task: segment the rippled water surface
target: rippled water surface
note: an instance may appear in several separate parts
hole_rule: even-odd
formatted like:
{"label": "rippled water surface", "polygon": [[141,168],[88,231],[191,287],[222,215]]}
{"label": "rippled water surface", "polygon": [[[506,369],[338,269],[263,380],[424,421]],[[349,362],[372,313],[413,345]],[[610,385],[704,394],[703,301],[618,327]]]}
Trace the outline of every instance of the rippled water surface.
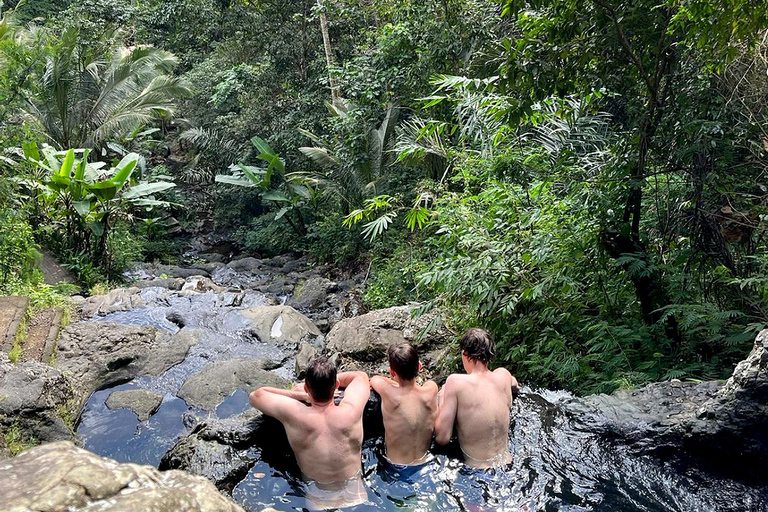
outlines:
{"label": "rippled water surface", "polygon": [[[580,431],[556,404],[569,395],[545,391],[522,393],[514,405],[508,446],[515,458],[508,467],[487,471],[471,470],[458,460],[450,448],[436,455],[433,461],[407,481],[393,475],[381,460],[381,438],[366,440],[363,455],[363,477],[368,490],[368,502],[348,510],[405,510],[615,512],[704,512],[709,511],[768,512],[768,485],[764,482],[744,484],[721,474],[711,475],[692,466],[632,454],[626,447],[615,446],[590,433]],[[164,453],[187,431],[184,415],[229,417],[248,408],[247,393],[238,390],[210,413],[191,408],[175,395],[184,381],[211,362],[246,357],[271,360],[284,366],[275,371],[292,378],[289,361],[293,354],[279,347],[263,344],[245,334],[235,307],[221,305],[215,293],[153,299],[151,288],[144,299],[150,306],[128,312],[109,315],[102,320],[156,326],[174,332],[179,328],[166,319],[172,311],[184,317],[187,325],[204,330],[203,339],[191,349],[185,361],[156,378],[144,377],[93,394],[82,415],[78,430],[87,450],[122,461],[156,465]],[[298,471],[291,453],[268,454],[255,447],[250,452],[257,460],[247,475],[232,491],[232,498],[250,511],[259,511],[269,506],[286,511],[301,510],[306,506]],[[126,409],[109,410],[104,402],[113,390],[135,388],[157,391],[164,396],[160,409],[146,421],[140,423],[135,414]],[[264,297],[257,294],[246,296],[241,307],[266,303]]]}

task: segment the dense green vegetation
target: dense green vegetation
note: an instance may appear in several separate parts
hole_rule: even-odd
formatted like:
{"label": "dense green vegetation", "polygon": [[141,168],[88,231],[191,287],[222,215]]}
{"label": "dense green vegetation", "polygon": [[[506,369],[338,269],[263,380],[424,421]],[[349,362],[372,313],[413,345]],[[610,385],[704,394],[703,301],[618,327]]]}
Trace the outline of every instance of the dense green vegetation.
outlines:
{"label": "dense green vegetation", "polygon": [[768,156],[768,12],[760,3],[743,0],[615,0],[382,2],[262,0],[21,1],[4,3],[0,35],[0,251],[0,290],[11,291],[36,279],[34,264],[40,244],[58,253],[87,287],[118,278],[131,259],[173,259],[173,230],[192,235],[213,227],[247,252],[264,256],[291,251],[369,271],[364,298],[371,308],[417,300],[438,310],[455,331],[477,324],[490,328],[499,340],[498,360],[531,384],[588,392],[633,386],[660,379],[706,379],[726,377],[768,318],[766,207]]}

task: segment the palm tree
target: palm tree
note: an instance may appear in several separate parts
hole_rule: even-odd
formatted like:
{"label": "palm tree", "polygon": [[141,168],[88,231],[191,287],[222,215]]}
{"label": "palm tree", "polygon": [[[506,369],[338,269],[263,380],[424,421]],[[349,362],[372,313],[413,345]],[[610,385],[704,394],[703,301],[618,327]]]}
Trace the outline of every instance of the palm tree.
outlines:
{"label": "palm tree", "polygon": [[177,99],[190,95],[190,91],[183,81],[170,75],[178,60],[172,53],[147,46],[114,48],[111,55],[103,55],[81,43],[76,29],[65,30],[46,63],[37,94],[27,98],[28,112],[39,121],[50,142],[61,149],[73,147],[96,148],[109,140],[120,139],[130,131],[163,118],[173,117]]}

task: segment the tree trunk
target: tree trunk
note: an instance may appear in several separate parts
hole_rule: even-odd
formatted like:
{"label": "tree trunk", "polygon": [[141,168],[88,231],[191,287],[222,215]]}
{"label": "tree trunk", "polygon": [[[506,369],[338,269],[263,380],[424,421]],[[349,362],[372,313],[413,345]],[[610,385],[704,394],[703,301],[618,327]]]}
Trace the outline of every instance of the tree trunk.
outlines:
{"label": "tree trunk", "polygon": [[328,20],[321,0],[318,0],[318,5],[320,8],[319,21],[320,19],[320,26],[323,39],[328,71],[329,86],[331,90],[332,102],[334,106],[339,106],[341,97],[340,93],[331,69],[335,65],[328,28]]}

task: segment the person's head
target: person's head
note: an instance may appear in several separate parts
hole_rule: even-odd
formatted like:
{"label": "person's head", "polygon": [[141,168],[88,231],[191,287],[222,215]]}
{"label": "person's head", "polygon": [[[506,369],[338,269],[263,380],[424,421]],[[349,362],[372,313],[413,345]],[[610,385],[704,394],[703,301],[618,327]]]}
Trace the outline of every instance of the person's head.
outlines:
{"label": "person's head", "polygon": [[388,349],[388,357],[391,371],[403,380],[411,380],[415,378],[418,373],[420,366],[417,349],[408,342],[391,344]]}
{"label": "person's head", "polygon": [[471,328],[465,333],[460,342],[460,347],[464,355],[471,361],[476,361],[487,365],[495,354],[495,344],[491,336],[486,330],[479,328]]}
{"label": "person's head", "polygon": [[337,370],[335,364],[325,356],[315,356],[309,363],[306,371],[305,382],[306,389],[313,399],[319,402],[325,402],[332,399],[337,385]]}

